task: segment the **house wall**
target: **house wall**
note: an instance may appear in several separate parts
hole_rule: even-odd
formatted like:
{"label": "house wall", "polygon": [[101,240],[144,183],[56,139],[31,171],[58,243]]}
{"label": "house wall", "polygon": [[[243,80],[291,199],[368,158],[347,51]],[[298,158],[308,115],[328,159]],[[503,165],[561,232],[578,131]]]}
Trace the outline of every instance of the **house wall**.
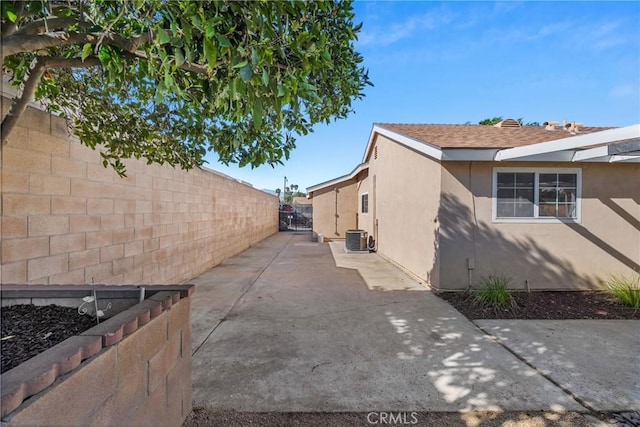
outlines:
{"label": "house wall", "polygon": [[[581,289],[598,287],[601,279],[613,273],[631,274],[634,269],[640,270],[640,188],[639,184],[640,164],[583,163],[467,162],[444,162],[442,176],[442,198],[439,215],[440,221],[440,287],[444,289],[461,289],[466,287],[470,280],[467,259],[471,259],[474,266],[470,281],[477,286],[483,277],[492,274],[507,276],[511,279],[511,287],[518,289],[551,289]],[[492,223],[492,173],[495,166],[506,167],[565,167],[582,169],[582,217],[580,224],[555,223],[551,224],[531,223]]]}
{"label": "house wall", "polygon": [[[402,146],[378,134],[369,159],[369,173],[368,182],[359,191],[369,191],[369,217],[360,221],[360,227],[376,238],[377,252],[384,256],[427,283],[438,282],[437,244],[438,216],[438,202],[440,194],[440,167],[439,163],[424,155]],[[374,153],[377,148],[377,159]]]}
{"label": "house wall", "polygon": [[[1,260],[0,282],[41,284],[122,283],[182,283],[278,231],[278,201],[276,197],[219,174],[205,170],[184,171],[167,166],[149,165],[143,160],[126,161],[127,177],[121,178],[113,171],[102,166],[99,153],[88,148],[68,136],[63,119],[29,107],[6,145],[2,147],[1,168],[2,187]],[[3,101],[3,116],[9,106]]]}
{"label": "house wall", "polygon": [[322,234],[326,240],[341,239],[345,239],[345,231],[357,228],[357,189],[358,181],[354,178],[320,190],[313,192],[312,205],[313,203],[313,234]]}

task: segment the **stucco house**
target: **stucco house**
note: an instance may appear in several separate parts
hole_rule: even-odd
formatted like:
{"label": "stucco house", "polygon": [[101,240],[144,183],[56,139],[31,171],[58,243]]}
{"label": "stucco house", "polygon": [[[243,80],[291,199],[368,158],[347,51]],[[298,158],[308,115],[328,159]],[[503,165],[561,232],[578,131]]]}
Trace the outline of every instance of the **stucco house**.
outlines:
{"label": "stucco house", "polygon": [[481,283],[483,276],[496,275],[510,277],[513,289],[584,289],[598,287],[601,279],[612,273],[629,274],[640,269],[640,125],[618,128],[590,128],[574,123],[562,125],[552,122],[539,127],[521,126],[514,120],[506,120],[495,126],[424,124],[374,124],[361,162],[350,174],[307,188],[313,204],[313,230],[327,239],[344,239],[346,229],[362,229],[374,238],[377,252],[432,287],[445,290],[463,289]]}

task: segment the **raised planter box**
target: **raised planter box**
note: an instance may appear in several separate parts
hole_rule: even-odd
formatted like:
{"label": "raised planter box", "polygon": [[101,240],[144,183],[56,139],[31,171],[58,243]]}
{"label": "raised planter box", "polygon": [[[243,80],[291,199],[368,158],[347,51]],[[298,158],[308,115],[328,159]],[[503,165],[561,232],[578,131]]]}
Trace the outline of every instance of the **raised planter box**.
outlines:
{"label": "raised planter box", "polygon": [[181,426],[191,410],[191,349],[190,297],[195,289],[193,285],[165,286],[144,286],[145,299],[140,303],[141,286],[45,286],[1,285],[2,306],[17,304],[80,306],[84,298],[96,291],[100,308],[111,302],[111,317],[81,334],[68,339],[1,375],[1,400],[0,413],[3,427],[44,425],[105,426]]}

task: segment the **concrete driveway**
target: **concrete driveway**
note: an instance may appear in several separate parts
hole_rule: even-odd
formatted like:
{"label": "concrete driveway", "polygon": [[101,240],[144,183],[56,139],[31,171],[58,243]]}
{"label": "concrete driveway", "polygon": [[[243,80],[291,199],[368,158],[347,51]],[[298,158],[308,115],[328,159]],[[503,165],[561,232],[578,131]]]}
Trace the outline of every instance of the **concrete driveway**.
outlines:
{"label": "concrete driveway", "polygon": [[[545,339],[533,324],[530,328],[504,323],[481,323],[486,333],[436,296],[376,254],[346,254],[339,243],[321,244],[311,242],[308,234],[279,233],[193,280],[197,290],[192,303],[193,343],[193,404],[216,410],[260,412],[472,411],[574,411],[640,409],[639,376],[620,382],[589,382],[591,366],[575,366],[583,372],[580,384],[554,376],[554,364],[529,355],[533,342],[544,343],[548,355],[552,355],[557,342]],[[613,363],[636,363],[618,367],[619,376],[638,373],[639,323],[620,323],[614,328],[626,331],[617,351],[628,352],[628,357],[615,359]],[[616,386],[625,400],[625,408],[612,407],[610,396],[616,394]],[[609,389],[602,400],[588,389],[605,387]],[[582,330],[580,336],[592,334],[591,330]],[[569,327],[558,331],[574,334]],[[596,328],[595,333],[610,333]],[[613,368],[606,375],[616,375]]]}

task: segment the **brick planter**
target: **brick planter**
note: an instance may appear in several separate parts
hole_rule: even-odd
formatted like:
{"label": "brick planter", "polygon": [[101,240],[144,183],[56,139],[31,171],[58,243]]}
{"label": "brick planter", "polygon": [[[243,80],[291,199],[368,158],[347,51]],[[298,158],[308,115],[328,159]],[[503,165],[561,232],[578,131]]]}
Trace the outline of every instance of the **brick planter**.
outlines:
{"label": "brick planter", "polygon": [[[195,288],[192,284],[179,286],[145,286],[146,299],[138,304],[140,288],[135,286],[96,286],[99,301],[108,301],[123,310],[79,335],[66,340],[0,376],[1,390],[1,414],[3,427],[44,425],[105,426],[181,426],[191,409],[191,350],[190,297]],[[55,304],[77,306],[95,288],[90,286],[34,286],[2,285],[2,305],[33,303],[37,305]]]}

